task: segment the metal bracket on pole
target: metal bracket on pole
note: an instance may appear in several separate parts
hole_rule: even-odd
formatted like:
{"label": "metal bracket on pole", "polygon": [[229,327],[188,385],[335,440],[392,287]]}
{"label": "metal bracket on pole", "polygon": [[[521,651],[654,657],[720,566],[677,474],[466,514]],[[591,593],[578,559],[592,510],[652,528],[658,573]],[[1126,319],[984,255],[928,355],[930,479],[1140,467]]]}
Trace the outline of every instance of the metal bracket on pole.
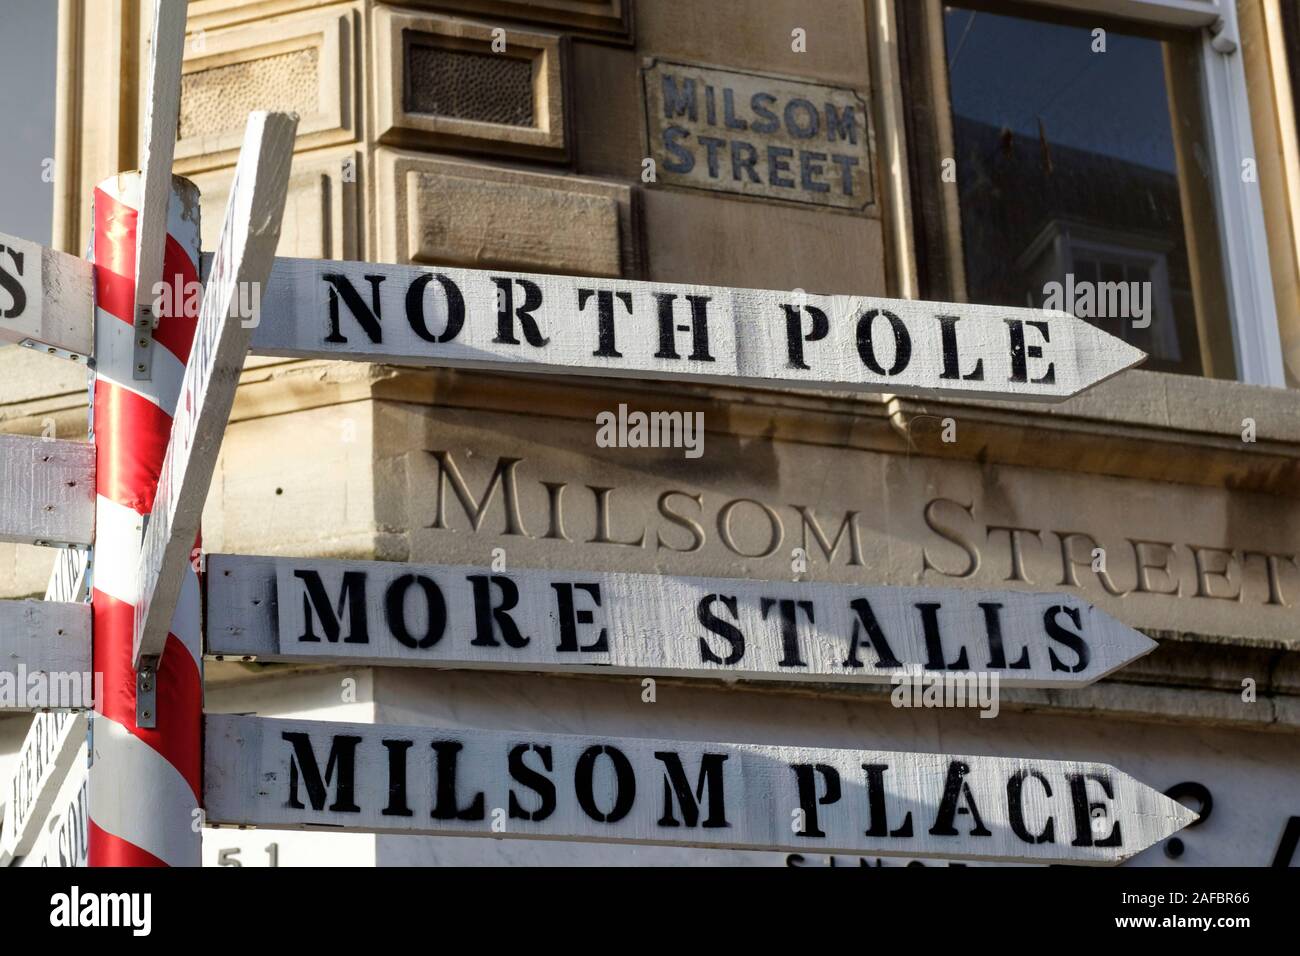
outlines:
{"label": "metal bracket on pole", "polygon": [[137,305],[134,326],[133,365],[133,380],[150,380],[152,368],[152,349],[154,325],[154,317],[150,305]]}
{"label": "metal bracket on pole", "polygon": [[152,729],[156,727],[157,709],[156,687],[157,683],[157,657],[142,658],[136,676],[136,696],[137,706],[136,723],[139,728]]}
{"label": "metal bracket on pole", "polygon": [[72,362],[84,364],[88,367],[93,367],[94,363],[90,356],[77,352],[40,342],[30,338],[20,340],[19,345],[42,353],[53,355]]}

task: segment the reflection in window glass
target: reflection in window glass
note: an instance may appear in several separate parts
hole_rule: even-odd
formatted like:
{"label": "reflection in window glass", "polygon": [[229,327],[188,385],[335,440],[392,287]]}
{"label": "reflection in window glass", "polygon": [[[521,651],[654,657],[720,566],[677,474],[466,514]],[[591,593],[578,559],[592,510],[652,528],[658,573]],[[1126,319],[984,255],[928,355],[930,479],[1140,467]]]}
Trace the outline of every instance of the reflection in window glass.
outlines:
{"label": "reflection in window glass", "polygon": [[1154,39],[1107,28],[1103,38],[1086,28],[952,6],[945,7],[945,35],[968,299],[975,302],[1063,308],[1138,346],[1150,355],[1146,368],[1198,374],[1223,367],[1206,356],[1216,348],[1231,351],[1213,209],[1207,144],[1203,142],[1192,39]]}

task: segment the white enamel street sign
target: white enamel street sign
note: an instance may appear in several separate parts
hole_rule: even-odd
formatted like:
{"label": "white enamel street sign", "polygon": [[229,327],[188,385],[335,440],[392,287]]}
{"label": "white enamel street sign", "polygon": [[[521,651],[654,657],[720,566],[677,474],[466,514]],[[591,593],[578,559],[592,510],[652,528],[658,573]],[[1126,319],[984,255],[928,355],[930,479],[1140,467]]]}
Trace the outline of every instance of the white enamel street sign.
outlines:
{"label": "white enamel street sign", "polygon": [[207,556],[207,653],[264,660],[556,671],[600,670],[605,673],[757,679],[888,682],[908,674],[993,674],[1010,687],[1077,687],[1087,685],[1155,648],[1155,642],[1072,595],[959,589],[872,587],[637,574],[425,566],[398,563],[218,555]]}
{"label": "white enamel street sign", "polygon": [[1145,353],[1067,313],[1018,308],[911,301],[517,273],[278,258],[263,303],[263,321],[252,338],[254,354],[497,369],[506,371],[596,375],[822,389],[841,388],[925,396],[952,395],[995,399],[1061,401],[1143,361]]}
{"label": "white enamel street sign", "polygon": [[85,709],[92,703],[91,607],[87,604],[24,600],[20,601],[0,601],[0,710],[32,711],[58,707]]}
{"label": "white enamel street sign", "polygon": [[136,226],[135,270],[135,316],[134,377],[146,379],[150,378],[152,329],[158,317],[153,315],[154,288],[162,276],[168,216],[168,202],[172,189],[172,169],[180,106],[182,65],[188,4],[155,0],[149,59],[149,72],[141,157],[142,187]]}
{"label": "white enamel street sign", "polygon": [[1193,812],[1108,765],[1047,760],[549,734],[544,732],[488,731],[208,715],[205,719],[204,797],[207,822],[218,825],[598,841],[1033,862],[1116,863],[1194,821]]}
{"label": "white enamel street sign", "polygon": [[56,546],[65,545],[85,546],[92,542],[95,502],[95,449],[90,443],[0,434],[0,528],[0,541]]}
{"label": "white enamel street sign", "polygon": [[13,342],[65,358],[84,362],[93,347],[93,273],[91,264],[85,260],[0,232],[0,342]]}
{"label": "white enamel street sign", "polygon": [[278,241],[298,118],[296,114],[259,112],[250,114],[244,143],[234,176],[223,227],[207,281],[154,504],[145,535],[139,566],[140,595],[136,606],[133,662],[138,669],[142,658],[156,659],[161,655],[199,527],[201,513],[247,351],[252,322],[232,317],[232,310],[243,290],[265,284]]}
{"label": "white enamel street sign", "polygon": [[66,711],[56,711],[36,715],[24,741],[12,778],[2,795],[7,801],[4,823],[0,831],[0,858],[25,856],[31,851],[58,792],[86,738],[87,720],[85,714]]}

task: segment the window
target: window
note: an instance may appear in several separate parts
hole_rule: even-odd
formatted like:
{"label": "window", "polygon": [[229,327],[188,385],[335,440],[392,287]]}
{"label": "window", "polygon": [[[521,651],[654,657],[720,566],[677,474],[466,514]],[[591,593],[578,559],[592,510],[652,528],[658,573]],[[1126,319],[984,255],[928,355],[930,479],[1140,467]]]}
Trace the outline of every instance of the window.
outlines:
{"label": "window", "polygon": [[1110,0],[1068,0],[1072,7],[1006,0],[898,0],[900,48],[908,108],[909,164],[920,292],[926,298],[1063,308],[1148,352],[1147,369],[1280,384],[1280,353],[1267,264],[1232,247],[1264,242],[1258,193],[1240,193],[1241,126],[1235,121],[1246,109],[1210,33],[1190,21],[1186,6],[1159,0],[1134,0],[1122,9],[1143,14],[1142,23],[1079,9],[1116,10]]}

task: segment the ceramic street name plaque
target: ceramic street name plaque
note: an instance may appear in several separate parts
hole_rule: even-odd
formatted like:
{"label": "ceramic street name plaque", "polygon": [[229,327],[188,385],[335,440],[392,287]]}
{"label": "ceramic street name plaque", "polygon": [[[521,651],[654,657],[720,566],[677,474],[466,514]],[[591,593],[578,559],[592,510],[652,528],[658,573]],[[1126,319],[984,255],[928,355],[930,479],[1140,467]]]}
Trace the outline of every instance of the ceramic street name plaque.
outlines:
{"label": "ceramic street name plaque", "polygon": [[642,71],[647,139],[659,183],[862,211],[874,202],[868,105],[854,90],[798,80],[651,59]]}

